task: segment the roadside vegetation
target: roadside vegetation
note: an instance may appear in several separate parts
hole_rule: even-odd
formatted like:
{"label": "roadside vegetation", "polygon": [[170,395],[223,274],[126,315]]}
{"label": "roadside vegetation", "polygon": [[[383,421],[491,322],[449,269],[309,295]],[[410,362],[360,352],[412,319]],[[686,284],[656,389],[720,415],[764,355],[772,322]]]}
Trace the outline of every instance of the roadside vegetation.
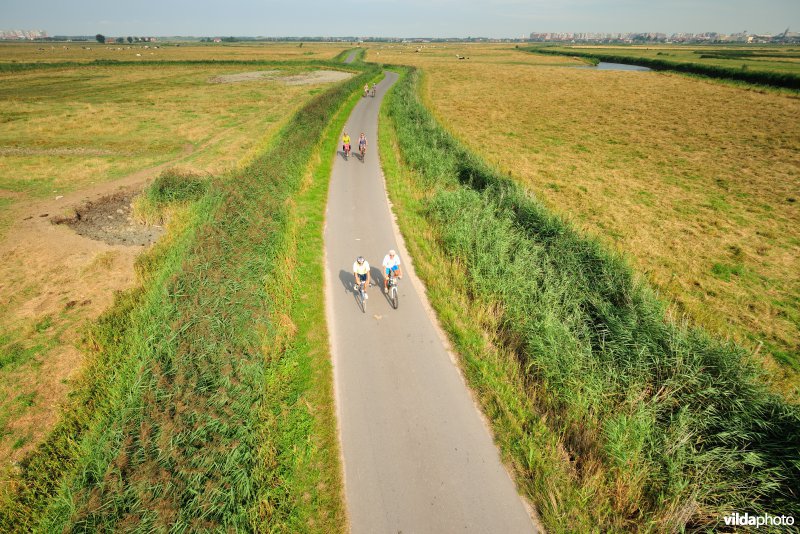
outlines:
{"label": "roadside vegetation", "polygon": [[790,399],[797,399],[800,388],[800,301],[800,214],[798,174],[799,124],[785,119],[800,114],[800,100],[790,96],[746,90],[671,74],[564,68],[566,57],[535,55],[497,46],[458,51],[471,57],[462,61],[455,59],[456,48],[415,51],[400,47],[369,50],[372,59],[378,51],[385,62],[414,64],[423,68],[422,98],[445,127],[472,150],[515,179],[551,209],[630,259],[636,271],[645,274],[669,304],[670,316],[701,325],[720,337],[731,338],[757,355],[769,372],[768,381]]}
{"label": "roadside vegetation", "polygon": [[709,46],[697,47],[656,46],[652,47],[620,46],[563,46],[538,45],[522,48],[529,52],[580,57],[595,61],[633,64],[647,67],[657,70],[665,70],[740,81],[756,84],[786,88],[796,90],[800,89],[800,50],[790,46],[761,46],[742,48],[732,46],[716,47]]}
{"label": "roadside vegetation", "polygon": [[[335,112],[376,71],[370,70],[317,96],[285,125],[267,150],[242,169],[214,179],[200,198],[172,220],[169,235],[137,262],[141,287],[123,294],[86,337],[91,356],[58,427],[36,451],[25,460],[0,509],[0,530],[20,530],[214,529],[270,531],[336,531],[344,524],[325,335],[309,318],[324,316],[321,306],[308,303],[304,283],[297,275],[310,272],[313,283],[321,287],[321,267],[292,268],[297,259],[319,254],[324,194],[320,171],[310,181],[309,162]],[[196,195],[192,181],[172,176],[154,184],[147,197],[167,200]],[[308,228],[317,238],[306,243],[300,238]]]}
{"label": "roadside vegetation", "polygon": [[418,99],[419,73],[413,70],[389,92],[379,137],[389,192],[416,269],[427,285],[428,294],[461,357],[466,374],[492,424],[503,454],[511,464],[520,488],[536,505],[547,529],[553,532],[706,530],[721,526],[723,516],[734,511],[800,514],[796,482],[800,476],[800,410],[765,388],[759,368],[743,349],[669,317],[664,303],[646,281],[637,278],[624,258],[552,212],[503,172],[489,166],[446,132]]}

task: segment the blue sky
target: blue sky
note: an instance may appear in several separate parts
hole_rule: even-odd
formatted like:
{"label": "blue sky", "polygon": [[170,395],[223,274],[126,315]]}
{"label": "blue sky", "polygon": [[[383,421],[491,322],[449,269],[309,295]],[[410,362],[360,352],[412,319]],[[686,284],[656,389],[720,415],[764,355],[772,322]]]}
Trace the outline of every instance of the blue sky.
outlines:
{"label": "blue sky", "polygon": [[489,0],[480,2],[465,0],[259,0],[127,0],[123,2],[116,0],[0,0],[0,29],[43,29],[51,35],[105,34],[110,36],[161,35],[338,36],[456,36],[518,37],[533,32],[695,32],[714,31],[721,32],[778,33],[790,25],[793,31],[800,31],[800,0]]}

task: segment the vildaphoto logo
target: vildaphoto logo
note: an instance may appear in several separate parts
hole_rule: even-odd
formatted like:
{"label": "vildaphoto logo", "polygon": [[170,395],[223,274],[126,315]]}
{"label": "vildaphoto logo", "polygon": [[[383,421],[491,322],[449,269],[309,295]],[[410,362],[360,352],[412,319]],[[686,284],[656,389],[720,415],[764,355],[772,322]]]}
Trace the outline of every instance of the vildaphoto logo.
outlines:
{"label": "vildaphoto logo", "polygon": [[753,526],[757,528],[764,526],[793,526],[795,521],[793,516],[777,515],[766,514],[760,515],[751,515],[748,513],[741,514],[737,512],[723,518],[726,526]]}

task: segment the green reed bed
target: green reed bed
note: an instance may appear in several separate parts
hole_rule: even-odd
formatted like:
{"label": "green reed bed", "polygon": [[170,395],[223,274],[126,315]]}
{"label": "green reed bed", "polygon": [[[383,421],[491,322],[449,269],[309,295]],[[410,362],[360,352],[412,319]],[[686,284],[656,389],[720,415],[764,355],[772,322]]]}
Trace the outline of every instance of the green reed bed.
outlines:
{"label": "green reed bed", "polygon": [[[331,531],[341,529],[343,515],[331,396],[325,368],[324,340],[304,337],[310,328],[295,319],[303,289],[294,274],[299,229],[297,199],[321,135],[345,100],[377,72],[371,69],[319,95],[291,119],[267,151],[242,171],[212,182],[168,242],[160,243],[139,262],[144,288],[122,295],[91,332],[91,360],[61,424],[43,446],[25,462],[13,491],[0,506],[0,530],[155,531]],[[167,184],[163,181],[148,193],[157,201],[171,196],[190,197],[206,186],[198,183]],[[315,197],[310,201],[322,213],[324,198]]]}
{"label": "green reed bed", "polygon": [[741,349],[666,318],[664,304],[646,282],[634,275],[627,262],[547,211],[535,197],[466,150],[442,128],[420,102],[417,92],[418,73],[413,71],[397,84],[387,100],[381,143],[387,179],[401,227],[442,322],[462,355],[466,373],[493,425],[497,439],[516,476],[518,484],[535,503],[548,530],[561,532],[634,530],[661,531],[714,529],[723,524],[723,516],[735,512],[800,515],[800,410],[766,390],[757,367]]}

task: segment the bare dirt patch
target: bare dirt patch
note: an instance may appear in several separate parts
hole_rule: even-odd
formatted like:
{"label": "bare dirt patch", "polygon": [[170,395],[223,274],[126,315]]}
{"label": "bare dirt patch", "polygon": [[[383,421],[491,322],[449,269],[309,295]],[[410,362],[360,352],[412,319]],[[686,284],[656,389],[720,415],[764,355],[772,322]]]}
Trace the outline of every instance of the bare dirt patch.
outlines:
{"label": "bare dirt patch", "polygon": [[270,79],[274,79],[275,75],[280,72],[277,70],[267,70],[265,71],[259,71],[247,72],[216,76],[209,79],[209,83],[234,83],[258,80]]}
{"label": "bare dirt patch", "polygon": [[279,70],[268,70],[266,71],[256,71],[216,76],[209,79],[209,83],[235,83],[251,81],[276,81],[281,82],[287,85],[305,85],[331,83],[342,81],[351,77],[352,73],[342,71],[328,70],[318,70],[303,74],[279,77]]}
{"label": "bare dirt patch", "polygon": [[328,70],[318,70],[307,74],[291,76],[280,78],[281,81],[288,85],[304,85],[311,84],[332,83],[341,81],[350,78],[352,73],[340,71]]}
{"label": "bare dirt patch", "polygon": [[144,246],[154,243],[163,233],[163,228],[159,226],[149,226],[138,223],[132,216],[132,201],[139,191],[135,190],[124,190],[95,201],[91,201],[76,209],[73,216],[54,218],[53,223],[67,225],[80,235],[112,245]]}

